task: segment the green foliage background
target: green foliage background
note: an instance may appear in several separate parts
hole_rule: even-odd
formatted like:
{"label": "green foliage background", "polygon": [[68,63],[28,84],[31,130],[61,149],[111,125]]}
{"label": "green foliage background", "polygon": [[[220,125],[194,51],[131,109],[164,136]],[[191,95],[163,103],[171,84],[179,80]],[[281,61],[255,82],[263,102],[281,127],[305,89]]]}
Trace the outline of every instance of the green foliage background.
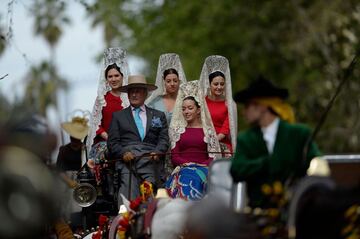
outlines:
{"label": "green foliage background", "polygon": [[[346,67],[359,47],[360,25],[360,3],[356,1],[320,1],[282,0],[264,1],[227,0],[221,1],[212,0],[204,1],[178,0],[111,1],[99,1],[90,7],[89,16],[94,18],[94,23],[99,24],[98,13],[106,6],[114,6],[107,14],[107,19],[117,19],[118,23],[110,25],[112,34],[105,34],[107,44],[125,46],[130,52],[144,58],[148,63],[148,75],[154,79],[159,54],[167,52],[175,52],[180,55],[189,80],[198,79],[204,59],[209,55],[219,54],[229,58],[234,92],[244,87],[259,74],[263,74],[277,84],[289,88],[291,92],[290,101],[295,108],[298,121],[307,123],[314,127],[318,121],[326,105],[333,94]],[[359,70],[356,69],[351,80],[340,95],[318,137],[317,141],[324,152],[352,152],[360,150],[359,139]],[[240,128],[245,127],[240,119]]]}
{"label": "green foliage background", "polygon": [[[339,0],[290,0],[286,1],[276,0],[268,1],[225,0],[221,1],[209,0],[97,0],[93,1],[77,0],[75,4],[81,4],[86,9],[94,27],[101,26],[104,32],[104,41],[107,46],[121,46],[127,49],[129,53],[143,58],[147,63],[146,73],[149,79],[154,79],[160,53],[175,52],[180,55],[188,80],[194,80],[199,77],[203,62],[207,56],[215,54],[223,55],[229,59],[234,92],[244,87],[260,73],[279,85],[289,88],[291,93],[290,102],[294,107],[298,121],[315,126],[330,98],[334,93],[344,70],[350,62],[359,46],[360,32],[360,3],[356,0],[343,1]],[[350,80],[336,102],[316,140],[325,153],[358,152],[360,148],[359,112],[360,104],[359,66],[357,66]],[[36,33],[44,36],[52,50],[56,47],[57,40],[62,34],[61,28],[69,22],[65,12],[68,1],[33,0],[35,6],[39,4],[44,7],[57,7],[57,11],[43,10],[35,12],[35,24],[40,24],[39,19],[47,19],[48,25],[34,27]],[[240,129],[244,129],[244,123],[239,120]],[[58,87],[65,87],[61,82]]]}

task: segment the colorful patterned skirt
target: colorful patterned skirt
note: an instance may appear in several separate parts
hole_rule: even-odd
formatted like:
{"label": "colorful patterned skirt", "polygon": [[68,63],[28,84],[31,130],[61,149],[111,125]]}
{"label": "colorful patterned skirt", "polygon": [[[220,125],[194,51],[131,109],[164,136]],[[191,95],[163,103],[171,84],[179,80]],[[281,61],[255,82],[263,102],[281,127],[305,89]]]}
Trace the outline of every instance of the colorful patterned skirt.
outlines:
{"label": "colorful patterned skirt", "polygon": [[193,163],[189,163],[179,166],[177,166],[168,179],[165,185],[169,195],[173,198],[181,198],[187,200],[199,200],[203,198],[206,192],[207,180],[208,168],[207,166]]}
{"label": "colorful patterned skirt", "polygon": [[105,153],[107,149],[107,142],[105,141],[100,141],[91,147],[91,149],[89,153],[89,158],[94,160],[96,164],[99,164],[100,162],[105,160]]}

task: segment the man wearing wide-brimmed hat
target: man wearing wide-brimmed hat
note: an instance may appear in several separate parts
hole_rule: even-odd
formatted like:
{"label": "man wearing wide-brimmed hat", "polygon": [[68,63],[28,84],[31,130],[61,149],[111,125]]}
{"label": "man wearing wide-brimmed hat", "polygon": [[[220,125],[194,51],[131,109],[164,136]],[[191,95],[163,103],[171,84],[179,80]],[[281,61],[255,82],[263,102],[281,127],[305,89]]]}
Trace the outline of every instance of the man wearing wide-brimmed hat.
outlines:
{"label": "man wearing wide-brimmed hat", "polygon": [[77,116],[72,118],[71,122],[65,122],[61,124],[62,129],[70,135],[70,143],[67,144],[60,147],[58,156],[56,164],[58,168],[64,171],[76,171],[80,169],[82,163],[81,159],[82,149],[83,144],[82,141],[87,135],[89,130],[88,121],[86,118]]}
{"label": "man wearing wide-brimmed hat", "polygon": [[319,155],[318,147],[311,142],[305,159],[303,151],[312,131],[304,125],[294,124],[295,120],[293,110],[286,101],[289,95],[288,90],[283,88],[279,88],[274,85],[268,80],[260,76],[245,89],[237,93],[234,97],[235,101],[244,104],[244,108],[243,112],[245,120],[251,125],[251,128],[239,134],[237,141],[237,146],[236,153],[232,160],[231,173],[235,182],[242,181],[247,182],[248,194],[250,201],[250,206],[255,207],[266,207],[268,202],[261,191],[262,185],[276,181],[284,182],[290,177],[298,178],[304,175],[311,159]]}
{"label": "man wearing wide-brimmed hat", "polygon": [[[108,144],[109,154],[112,159],[121,159],[117,162],[116,167],[120,175],[119,192],[125,196],[133,199],[139,195],[139,186],[142,180],[149,181],[155,185],[158,178],[158,170],[162,162],[157,155],[162,153],[166,153],[169,145],[168,127],[165,115],[163,112],[147,107],[144,103],[149,91],[155,90],[157,86],[147,83],[145,77],[141,75],[133,75],[128,77],[128,85],[122,86],[120,90],[127,93],[129,98],[130,106],[120,111],[114,113],[110,127],[109,132]],[[153,157],[148,157],[138,158],[145,153],[150,153]],[[119,201],[119,204],[123,203]]]}
{"label": "man wearing wide-brimmed hat", "polygon": [[[59,176],[66,182],[69,187],[74,187],[74,183],[77,177],[77,173],[85,162],[85,157],[83,157],[83,152],[85,149],[85,145],[82,141],[88,134],[89,131],[88,120],[85,116],[86,112],[80,111],[85,115],[77,116],[73,116],[70,121],[62,123],[61,127],[70,137],[70,143],[63,145],[59,148],[59,151],[56,163],[56,167],[60,172]],[[81,208],[71,196],[70,198],[71,192],[67,186],[65,187],[59,187],[58,189],[64,197],[64,202],[62,206],[62,212],[67,220],[72,217],[78,215],[81,210]],[[80,225],[82,221],[78,220],[73,220],[74,225]]]}

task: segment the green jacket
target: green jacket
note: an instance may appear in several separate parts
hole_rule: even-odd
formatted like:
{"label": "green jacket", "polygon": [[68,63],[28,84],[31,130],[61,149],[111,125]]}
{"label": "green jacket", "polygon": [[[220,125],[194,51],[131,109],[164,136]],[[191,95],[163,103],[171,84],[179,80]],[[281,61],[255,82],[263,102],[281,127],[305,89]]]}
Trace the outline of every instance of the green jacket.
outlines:
{"label": "green jacket", "polygon": [[311,130],[304,125],[296,124],[290,124],[284,121],[280,121],[278,129],[275,143],[272,155],[269,154],[260,127],[255,127],[239,134],[237,141],[237,147],[235,155],[232,159],[231,172],[233,178],[235,182],[244,181],[247,183],[247,189],[251,207],[266,206],[266,199],[261,191],[261,186],[266,183],[270,183],[274,181],[280,181],[284,183],[290,176],[300,177],[305,175],[311,159],[321,154],[314,143],[310,144],[306,162],[303,163],[303,151],[306,143],[311,134]]}

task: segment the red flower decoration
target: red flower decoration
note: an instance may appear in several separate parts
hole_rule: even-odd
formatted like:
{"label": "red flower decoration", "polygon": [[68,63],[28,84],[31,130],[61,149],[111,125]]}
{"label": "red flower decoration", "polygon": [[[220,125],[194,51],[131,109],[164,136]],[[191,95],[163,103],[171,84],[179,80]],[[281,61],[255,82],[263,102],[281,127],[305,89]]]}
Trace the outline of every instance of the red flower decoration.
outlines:
{"label": "red flower decoration", "polygon": [[99,185],[101,181],[101,175],[100,170],[101,172],[101,166],[99,165],[95,165],[94,169],[95,177],[97,185]]}
{"label": "red flower decoration", "polygon": [[140,196],[130,202],[130,208],[135,211],[137,210],[142,202],[142,198]]}
{"label": "red flower decoration", "polygon": [[101,239],[101,232],[98,231],[98,232],[92,235],[92,239]]}
{"label": "red flower decoration", "polygon": [[129,226],[129,220],[126,218],[122,218],[119,222],[119,224],[123,230],[123,231],[127,231],[126,230]]}
{"label": "red flower decoration", "polygon": [[99,227],[103,227],[107,222],[108,221],[108,217],[104,215],[100,214],[98,221],[99,225]]}
{"label": "red flower decoration", "polygon": [[144,186],[147,190],[150,189],[150,185],[146,180],[144,183]]}

